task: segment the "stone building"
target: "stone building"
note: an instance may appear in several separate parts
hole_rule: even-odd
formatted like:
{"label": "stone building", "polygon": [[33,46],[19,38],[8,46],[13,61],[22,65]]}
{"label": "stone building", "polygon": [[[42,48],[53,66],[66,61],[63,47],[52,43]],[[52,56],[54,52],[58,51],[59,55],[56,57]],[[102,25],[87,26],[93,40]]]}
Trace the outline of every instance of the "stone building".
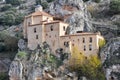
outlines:
{"label": "stone building", "polygon": [[37,44],[41,44],[41,43],[46,41],[50,46],[52,48],[52,52],[55,53],[55,50],[59,48],[64,48],[62,49],[68,48],[70,52],[71,51],[73,46],[74,46],[78,47],[81,52],[82,52],[87,56],[91,54],[95,54],[98,53],[99,49],[99,45],[98,44],[100,39],[104,39],[100,34],[100,33],[85,32],[81,32],[81,31],[76,32],[76,34],[69,34],[71,35],[66,34],[66,30],[69,26],[70,25],[66,23],[58,20],[54,20],[52,16],[47,13],[43,11],[41,6],[39,6],[39,7],[35,9],[35,12],[25,17],[24,22],[23,30],[24,38],[26,38],[28,41],[28,48],[32,50],[33,50],[39,45]]}

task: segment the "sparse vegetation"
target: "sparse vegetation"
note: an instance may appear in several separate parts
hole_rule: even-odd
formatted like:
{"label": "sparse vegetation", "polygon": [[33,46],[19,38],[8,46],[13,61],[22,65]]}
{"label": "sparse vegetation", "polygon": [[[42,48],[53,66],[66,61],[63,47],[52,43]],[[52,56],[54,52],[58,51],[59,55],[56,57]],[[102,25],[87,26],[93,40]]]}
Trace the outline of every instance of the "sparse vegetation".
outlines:
{"label": "sparse vegetation", "polygon": [[27,54],[28,53],[24,52],[20,51],[21,52],[18,52],[17,56],[20,58],[25,58]]}

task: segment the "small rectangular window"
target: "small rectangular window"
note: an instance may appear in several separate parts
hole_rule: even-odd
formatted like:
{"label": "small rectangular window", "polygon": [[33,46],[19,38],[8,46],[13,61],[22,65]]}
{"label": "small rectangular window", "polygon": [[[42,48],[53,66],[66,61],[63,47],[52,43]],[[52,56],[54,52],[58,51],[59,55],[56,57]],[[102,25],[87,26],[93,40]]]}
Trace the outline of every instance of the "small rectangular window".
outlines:
{"label": "small rectangular window", "polygon": [[64,46],[67,47],[69,47],[69,41],[65,42],[64,41]]}
{"label": "small rectangular window", "polygon": [[53,31],[53,27],[52,24],[50,28],[51,30],[52,31]]}
{"label": "small rectangular window", "polygon": [[36,39],[38,39],[38,35],[36,35]]}
{"label": "small rectangular window", "polygon": [[92,37],[90,37],[89,40],[90,43],[92,43]]}
{"label": "small rectangular window", "polygon": [[64,32],[66,29],[64,25],[63,28]]}
{"label": "small rectangular window", "polygon": [[36,33],[36,28],[34,28],[34,33]]}
{"label": "small rectangular window", "polygon": [[90,52],[92,49],[92,45],[90,43],[89,48]]}
{"label": "small rectangular window", "polygon": [[85,38],[83,38],[83,43],[85,43]]}
{"label": "small rectangular window", "polygon": [[86,46],[84,44],[84,51],[86,51]]}

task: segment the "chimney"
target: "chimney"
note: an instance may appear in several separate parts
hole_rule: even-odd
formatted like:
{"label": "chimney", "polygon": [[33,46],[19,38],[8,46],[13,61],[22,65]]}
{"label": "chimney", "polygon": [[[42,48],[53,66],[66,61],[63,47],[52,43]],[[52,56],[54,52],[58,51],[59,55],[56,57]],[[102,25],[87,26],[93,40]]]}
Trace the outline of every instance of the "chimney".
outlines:
{"label": "chimney", "polygon": [[43,11],[43,7],[41,5],[37,5],[35,9],[35,13],[37,11]]}

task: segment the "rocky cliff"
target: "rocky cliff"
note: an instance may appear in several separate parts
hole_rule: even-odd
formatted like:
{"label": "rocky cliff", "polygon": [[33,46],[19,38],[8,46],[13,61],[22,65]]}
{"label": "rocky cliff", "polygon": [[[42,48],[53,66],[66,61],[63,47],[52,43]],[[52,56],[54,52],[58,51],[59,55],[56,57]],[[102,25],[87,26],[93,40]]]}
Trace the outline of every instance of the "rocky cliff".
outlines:
{"label": "rocky cliff", "polygon": [[[49,9],[44,9],[56,18],[54,19],[59,19],[70,24],[70,27],[67,32],[69,34],[73,34],[77,32],[78,31],[100,31],[101,33],[105,38],[107,42],[107,43],[101,50],[100,54],[103,65],[103,67],[105,70],[107,80],[111,79],[118,80],[120,79],[119,77],[120,75],[120,64],[119,60],[120,56],[120,38],[114,38],[120,35],[118,33],[117,31],[119,31],[119,25],[114,24],[114,22],[119,22],[120,18],[119,19],[119,14],[117,15],[109,15],[108,17],[108,13],[110,2],[110,0],[106,0],[106,1],[103,0],[99,3],[92,2],[92,0],[89,1],[84,3],[82,0],[55,0],[55,1],[49,4]],[[66,80],[69,78],[72,80],[76,80],[76,74],[74,73],[69,72],[66,67],[67,59],[67,54],[59,55],[57,57],[51,54],[49,47],[47,47],[45,48],[43,44],[42,46],[37,49],[34,51],[19,51],[12,63],[9,71],[10,80],[14,79],[23,80],[38,80],[42,79],[42,80],[46,79],[51,80]],[[88,7],[90,7],[90,5],[94,7],[95,9],[93,13],[89,12]],[[61,55],[62,56],[66,57],[66,59],[60,59]],[[62,52],[58,51],[60,52],[59,53],[64,53]],[[93,14],[94,13],[94,15],[91,15]]]}
{"label": "rocky cliff", "polygon": [[65,80],[69,79],[74,80],[74,79],[76,80],[77,78],[76,76],[75,78],[75,73],[71,73],[67,70],[67,66],[66,65],[68,62],[68,54],[66,53],[64,53],[60,50],[58,50],[58,56],[54,56],[53,53],[52,55],[50,49],[48,45],[49,44],[43,43],[43,45],[39,46],[38,47],[35,51],[29,51],[25,52],[23,51],[19,51],[15,58],[12,62],[10,66],[9,75],[10,76],[10,80]]}
{"label": "rocky cliff", "polygon": [[109,78],[114,78],[116,80],[120,80],[120,76],[119,78],[120,74],[119,71],[120,73],[120,37],[117,37],[119,38],[115,38],[110,40],[109,41],[106,45],[101,51],[100,56],[101,54],[101,59],[103,63],[103,65],[106,71],[106,76],[107,80],[111,79]]}
{"label": "rocky cliff", "polygon": [[62,20],[70,24],[69,27],[70,25],[70,29],[68,29],[68,33],[73,34],[77,32],[78,31],[92,31],[95,29],[91,26],[93,25],[89,22],[88,22],[91,18],[90,13],[88,12],[86,7],[87,7],[85,3],[81,0],[73,0],[75,1],[71,0],[56,0],[55,2],[51,3],[48,11],[49,13],[59,18],[64,19]]}

